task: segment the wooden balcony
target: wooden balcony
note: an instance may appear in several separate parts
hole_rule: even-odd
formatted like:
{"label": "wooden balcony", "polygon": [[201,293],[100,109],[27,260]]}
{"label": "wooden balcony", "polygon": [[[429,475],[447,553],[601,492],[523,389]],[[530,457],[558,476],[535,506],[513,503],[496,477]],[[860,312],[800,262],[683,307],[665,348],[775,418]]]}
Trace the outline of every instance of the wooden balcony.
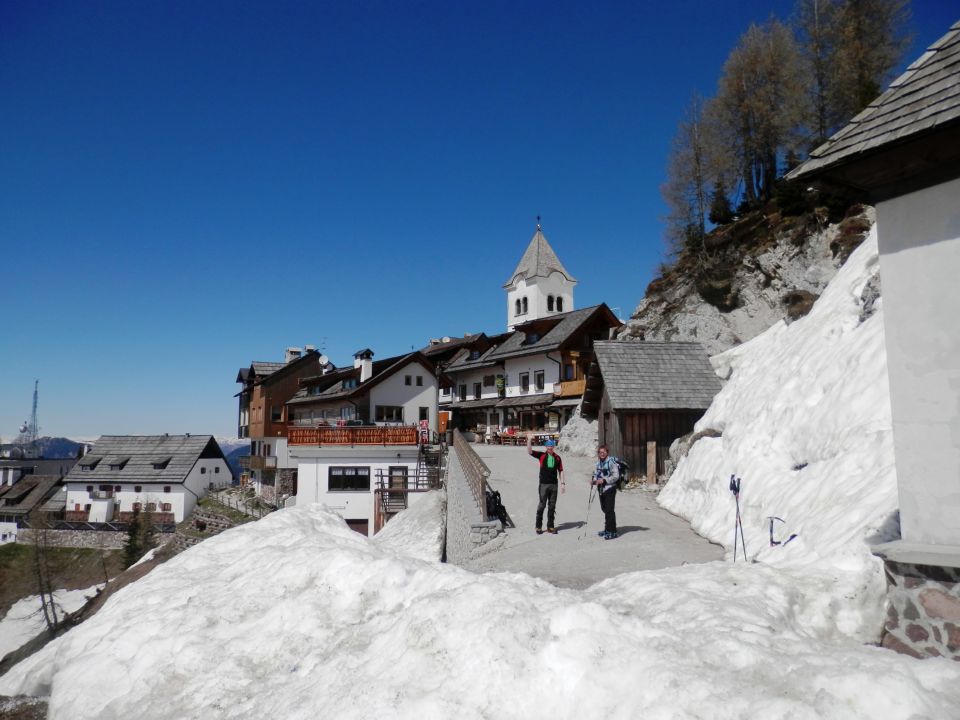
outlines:
{"label": "wooden balcony", "polygon": [[248,465],[248,469],[255,470],[275,469],[277,466],[277,456],[255,456],[249,456]]}
{"label": "wooden balcony", "polygon": [[557,398],[582,396],[585,389],[585,378],[579,380],[563,381],[554,385],[554,393]]}
{"label": "wooden balcony", "polygon": [[337,445],[418,445],[419,429],[415,426],[366,426],[344,427],[297,427],[291,426],[288,430],[288,445],[295,446],[310,445],[314,446]]}

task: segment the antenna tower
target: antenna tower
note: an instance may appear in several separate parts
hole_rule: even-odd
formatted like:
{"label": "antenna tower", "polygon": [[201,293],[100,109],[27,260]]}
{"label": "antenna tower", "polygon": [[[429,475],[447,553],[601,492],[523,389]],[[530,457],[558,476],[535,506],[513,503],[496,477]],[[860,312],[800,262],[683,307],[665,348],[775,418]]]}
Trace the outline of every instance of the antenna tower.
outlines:
{"label": "antenna tower", "polygon": [[35,448],[36,443],[39,435],[38,416],[38,380],[35,380],[35,386],[33,394],[32,410],[30,420],[24,423],[20,428],[20,436],[18,439],[19,444],[24,448]]}

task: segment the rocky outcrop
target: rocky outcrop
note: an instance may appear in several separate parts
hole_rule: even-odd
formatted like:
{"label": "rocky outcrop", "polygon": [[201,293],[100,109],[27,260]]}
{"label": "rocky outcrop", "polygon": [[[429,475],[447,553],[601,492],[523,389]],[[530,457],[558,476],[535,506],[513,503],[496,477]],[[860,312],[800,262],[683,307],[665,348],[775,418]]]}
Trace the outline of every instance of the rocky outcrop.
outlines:
{"label": "rocky outcrop", "polygon": [[712,233],[702,254],[688,253],[649,286],[646,294],[620,335],[621,339],[640,339],[670,341],[700,341],[712,356],[752,338],[779,321],[795,319],[806,313],[852,251],[863,239],[874,221],[873,208],[856,205],[841,222],[828,224],[824,215],[816,212],[797,218],[782,218],[774,211],[756,213],[732,226],[718,229]]}

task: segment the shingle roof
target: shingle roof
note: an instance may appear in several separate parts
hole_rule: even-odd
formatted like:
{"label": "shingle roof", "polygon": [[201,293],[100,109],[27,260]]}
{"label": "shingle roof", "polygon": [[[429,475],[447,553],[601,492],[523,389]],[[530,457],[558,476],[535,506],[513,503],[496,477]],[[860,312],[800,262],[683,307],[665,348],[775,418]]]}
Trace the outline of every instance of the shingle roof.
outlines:
{"label": "shingle roof", "polygon": [[616,410],[637,409],[707,409],[722,384],[709,363],[707,352],[700,343],[690,342],[617,341],[596,341],[594,351],[612,407]]}
{"label": "shingle roof", "polygon": [[267,376],[279,370],[284,367],[286,363],[280,362],[254,361],[251,364],[251,369],[256,376],[263,377]]}
{"label": "shingle roof", "polygon": [[957,22],[898,78],[892,83],[888,89],[825,143],[812,152],[808,160],[788,174],[787,178],[793,179],[823,172],[827,169],[873,152],[882,146],[902,143],[940,127],[960,121],[960,22]]}
{"label": "shingle roof", "polygon": [[[92,450],[73,467],[66,477],[67,482],[117,483],[124,482],[178,484],[184,481],[199,458],[224,458],[217,443],[211,435],[161,435],[157,436],[101,436],[94,445]],[[127,457],[122,469],[111,469],[110,465],[115,464]],[[162,465],[169,458],[168,462],[160,469],[153,466]],[[90,470],[83,469],[92,465]]]}
{"label": "shingle roof", "polygon": [[52,475],[27,475],[11,486],[0,488],[0,514],[21,515],[27,514],[43,502],[54,490],[60,480],[60,476]]}
{"label": "shingle roof", "polygon": [[535,342],[526,342],[527,334],[521,326],[501,344],[486,356],[486,360],[498,360],[513,356],[517,356],[554,350],[567,340],[596,312],[605,306],[603,304],[565,313],[549,316],[533,323],[541,323],[556,320],[560,320]]}
{"label": "shingle roof", "polygon": [[575,283],[576,281],[565,269],[546,239],[538,225],[535,233],[514,271],[503,287],[509,287],[515,284],[520,278],[547,277],[554,272],[559,272],[569,281]]}

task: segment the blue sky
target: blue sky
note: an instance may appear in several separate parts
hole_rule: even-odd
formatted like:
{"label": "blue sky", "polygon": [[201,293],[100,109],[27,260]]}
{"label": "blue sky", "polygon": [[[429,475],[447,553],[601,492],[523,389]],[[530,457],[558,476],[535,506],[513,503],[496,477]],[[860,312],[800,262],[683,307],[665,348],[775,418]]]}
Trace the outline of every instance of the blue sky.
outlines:
{"label": "blue sky", "polygon": [[[663,257],[661,184],[670,140],[692,92],[712,95],[724,59],[750,22],[789,16],[792,2],[549,3],[343,2],[0,2],[0,245],[3,261],[3,332],[0,336],[0,437],[8,442],[29,414],[34,380],[39,378],[41,434],[92,437],[105,433],[209,433],[236,434],[236,370],[254,360],[280,360],[285,346],[315,343],[339,366],[364,346],[385,357],[423,346],[432,337],[505,328],[504,284],[533,234],[536,216],[565,267],[578,279],[577,307],[606,302],[628,317]],[[955,2],[914,2],[915,57],[957,20]]]}

